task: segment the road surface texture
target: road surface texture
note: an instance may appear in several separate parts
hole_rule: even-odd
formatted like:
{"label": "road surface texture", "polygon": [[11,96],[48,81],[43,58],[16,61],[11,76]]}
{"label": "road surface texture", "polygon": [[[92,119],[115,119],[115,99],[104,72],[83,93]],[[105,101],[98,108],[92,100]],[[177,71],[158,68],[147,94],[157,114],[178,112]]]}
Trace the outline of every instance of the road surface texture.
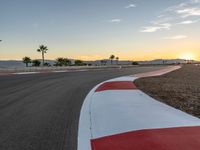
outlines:
{"label": "road surface texture", "polygon": [[142,72],[151,71],[162,68],[164,67],[132,67],[134,68],[114,69],[80,72],[59,73],[43,74],[22,75],[6,76],[0,76],[0,149],[3,150],[77,150],[77,133],[80,110],[85,97],[92,88],[99,83],[108,79],[125,75],[129,75]]}

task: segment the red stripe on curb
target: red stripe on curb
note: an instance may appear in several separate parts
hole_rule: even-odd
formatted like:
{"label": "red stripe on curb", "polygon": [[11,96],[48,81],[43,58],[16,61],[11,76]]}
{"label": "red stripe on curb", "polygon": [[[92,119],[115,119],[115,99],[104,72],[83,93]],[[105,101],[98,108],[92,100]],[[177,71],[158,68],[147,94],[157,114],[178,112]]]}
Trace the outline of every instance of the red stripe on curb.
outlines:
{"label": "red stripe on curb", "polygon": [[13,73],[0,73],[0,76],[9,76],[13,75]]}
{"label": "red stripe on curb", "polygon": [[200,127],[182,127],[178,128],[156,129],[147,130],[143,130],[125,133],[106,137],[97,139],[91,140],[92,150],[199,150],[200,148]]}
{"label": "red stripe on curb", "polygon": [[101,85],[97,88],[95,92],[99,92],[107,90],[130,90],[137,89],[133,82],[129,81],[114,81],[112,82],[106,82]]}

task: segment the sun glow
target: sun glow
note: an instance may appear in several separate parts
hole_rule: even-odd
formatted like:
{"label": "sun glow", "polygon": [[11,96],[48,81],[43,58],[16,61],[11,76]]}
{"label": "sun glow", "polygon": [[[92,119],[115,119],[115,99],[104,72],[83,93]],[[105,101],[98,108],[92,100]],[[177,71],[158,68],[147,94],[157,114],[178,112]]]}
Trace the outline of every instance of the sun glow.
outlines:
{"label": "sun glow", "polygon": [[181,54],[179,58],[182,59],[191,60],[195,60],[196,58],[195,54],[191,53],[184,53],[182,54]]}

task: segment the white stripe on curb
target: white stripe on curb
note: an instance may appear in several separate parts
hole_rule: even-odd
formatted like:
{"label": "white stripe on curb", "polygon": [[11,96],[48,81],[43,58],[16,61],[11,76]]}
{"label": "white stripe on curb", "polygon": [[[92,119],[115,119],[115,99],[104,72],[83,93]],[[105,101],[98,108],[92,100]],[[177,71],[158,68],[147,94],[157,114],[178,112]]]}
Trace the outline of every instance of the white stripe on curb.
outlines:
{"label": "white stripe on curb", "polygon": [[91,90],[85,99],[83,104],[82,107],[80,115],[79,125],[78,134],[78,150],[91,150],[90,143],[90,139],[92,138],[91,129],[91,112],[90,107],[92,99],[93,94],[94,94],[96,89],[97,89],[100,84],[98,85]]}
{"label": "white stripe on curb", "polygon": [[92,129],[92,134],[94,139],[98,138],[111,135],[118,134],[126,132],[139,130],[146,129],[167,128],[171,127],[194,126],[200,125],[200,120],[185,113],[160,102],[157,101],[145,94],[139,90],[119,91],[114,91],[110,91],[98,92],[93,95],[92,99],[93,99],[91,107]]}
{"label": "white stripe on curb", "polygon": [[136,77],[133,77],[128,76],[124,77],[121,77],[110,80],[108,80],[99,84],[92,89],[89,93],[85,99],[83,104],[82,107],[80,115],[79,123],[78,136],[78,150],[91,150],[90,142],[90,138],[91,139],[93,138],[92,131],[91,108],[93,96],[95,93],[95,91],[99,86],[108,81],[115,81],[113,80],[119,81],[123,81],[121,80],[128,81],[132,81],[136,79]]}

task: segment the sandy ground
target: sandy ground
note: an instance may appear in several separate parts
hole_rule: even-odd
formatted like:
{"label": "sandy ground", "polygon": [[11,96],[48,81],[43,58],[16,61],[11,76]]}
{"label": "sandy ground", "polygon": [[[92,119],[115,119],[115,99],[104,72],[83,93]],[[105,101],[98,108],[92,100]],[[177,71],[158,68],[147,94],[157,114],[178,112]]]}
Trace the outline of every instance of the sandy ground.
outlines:
{"label": "sandy ground", "polygon": [[153,77],[141,78],[135,81],[136,86],[143,91],[154,98],[158,100],[174,107],[200,118],[200,66],[190,65],[185,65],[180,69],[159,77]]}

